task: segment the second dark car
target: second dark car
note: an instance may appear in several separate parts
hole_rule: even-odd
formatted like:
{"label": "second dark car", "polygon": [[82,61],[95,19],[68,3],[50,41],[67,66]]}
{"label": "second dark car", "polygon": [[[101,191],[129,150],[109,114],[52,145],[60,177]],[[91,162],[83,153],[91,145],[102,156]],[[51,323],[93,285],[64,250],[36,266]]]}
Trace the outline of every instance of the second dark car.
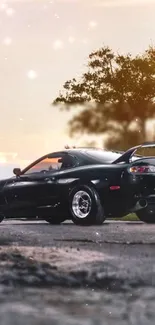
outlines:
{"label": "second dark car", "polygon": [[83,225],[102,224],[107,217],[122,217],[134,211],[142,221],[149,223],[155,223],[155,157],[136,156],[136,150],[140,148],[151,147],[155,147],[155,143],[150,142],[134,147],[123,153],[90,148],[74,148],[48,154],[38,159],[22,171],[18,168],[14,169],[14,177],[0,181],[0,222],[5,218],[33,218],[37,217],[45,220],[51,224],[58,224],[68,219],[72,220],[76,225]]}

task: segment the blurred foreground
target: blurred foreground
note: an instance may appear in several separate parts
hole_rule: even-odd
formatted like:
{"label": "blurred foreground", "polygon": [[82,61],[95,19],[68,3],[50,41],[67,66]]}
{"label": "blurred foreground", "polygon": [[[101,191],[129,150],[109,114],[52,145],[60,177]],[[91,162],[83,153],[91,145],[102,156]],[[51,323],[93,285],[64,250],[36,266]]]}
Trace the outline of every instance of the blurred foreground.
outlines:
{"label": "blurred foreground", "polygon": [[145,224],[138,222],[107,221],[102,227],[78,227],[70,223],[65,223],[60,226],[50,226],[42,222],[27,222],[14,220],[1,223],[0,256],[0,281],[1,301],[0,305],[1,325],[24,325],[30,324],[35,325],[52,324],[57,325],[62,324],[66,325],[71,324],[77,325],[88,324],[94,325],[99,324],[132,325],[154,325],[155,313],[154,307],[155,301],[155,259],[154,255],[155,239],[155,226]]}

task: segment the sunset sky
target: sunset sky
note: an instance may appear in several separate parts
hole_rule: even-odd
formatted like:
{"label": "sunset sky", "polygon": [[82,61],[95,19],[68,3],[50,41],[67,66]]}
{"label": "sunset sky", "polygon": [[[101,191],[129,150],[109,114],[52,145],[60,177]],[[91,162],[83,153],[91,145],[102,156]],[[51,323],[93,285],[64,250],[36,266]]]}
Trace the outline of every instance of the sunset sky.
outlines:
{"label": "sunset sky", "polygon": [[91,51],[104,45],[108,45],[113,49],[122,53],[131,52],[135,54],[144,51],[149,45],[154,43],[155,27],[155,0],[57,0],[53,1],[35,0],[9,0],[5,2],[0,0],[0,108],[1,112],[0,137],[0,162],[5,165],[7,161],[12,164],[19,163],[23,166],[29,160],[34,159],[43,154],[63,147],[67,143],[77,142],[81,144],[83,139],[69,140],[67,134],[67,120],[72,114],[62,113],[57,108],[49,106],[52,100],[56,97],[64,82],[73,77],[80,75],[88,56]]}

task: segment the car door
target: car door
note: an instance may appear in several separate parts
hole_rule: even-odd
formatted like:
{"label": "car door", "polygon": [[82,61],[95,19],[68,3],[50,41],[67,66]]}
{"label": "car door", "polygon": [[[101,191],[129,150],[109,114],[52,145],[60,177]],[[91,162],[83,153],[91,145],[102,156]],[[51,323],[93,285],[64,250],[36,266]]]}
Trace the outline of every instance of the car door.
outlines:
{"label": "car door", "polygon": [[14,214],[21,211],[21,215],[23,215],[23,211],[29,214],[31,210],[34,214],[37,208],[50,208],[55,205],[58,199],[59,192],[58,190],[57,181],[59,173],[63,164],[63,158],[67,155],[60,153],[54,153],[44,158],[36,164],[32,165],[24,174],[20,176],[8,181],[5,186],[5,197],[8,204],[9,211]]}
{"label": "car door", "polygon": [[[18,177],[16,177],[14,181],[10,182],[9,182],[5,185],[4,194],[6,199],[9,206],[9,208],[16,208],[25,207],[23,208],[34,206],[38,203],[41,202],[41,197],[45,195],[45,190],[44,186],[46,183],[46,176],[48,176],[48,172],[47,174],[42,173],[39,175],[33,174],[25,176],[26,175],[22,175]],[[51,177],[51,173],[50,171],[50,175]]]}

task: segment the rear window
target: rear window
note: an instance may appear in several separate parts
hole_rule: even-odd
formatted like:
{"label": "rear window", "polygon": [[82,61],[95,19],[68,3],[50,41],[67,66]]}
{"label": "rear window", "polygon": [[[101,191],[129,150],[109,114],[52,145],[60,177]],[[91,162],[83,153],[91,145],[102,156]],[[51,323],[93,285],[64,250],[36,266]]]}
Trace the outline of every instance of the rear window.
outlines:
{"label": "rear window", "polygon": [[121,154],[119,153],[107,151],[101,150],[89,150],[87,151],[86,152],[87,156],[91,157],[92,158],[100,163],[111,163],[113,162],[121,156]]}
{"label": "rear window", "polygon": [[138,148],[135,153],[133,157],[131,158],[131,162],[142,158],[145,157],[155,157],[155,147],[140,147],[142,148]]}

